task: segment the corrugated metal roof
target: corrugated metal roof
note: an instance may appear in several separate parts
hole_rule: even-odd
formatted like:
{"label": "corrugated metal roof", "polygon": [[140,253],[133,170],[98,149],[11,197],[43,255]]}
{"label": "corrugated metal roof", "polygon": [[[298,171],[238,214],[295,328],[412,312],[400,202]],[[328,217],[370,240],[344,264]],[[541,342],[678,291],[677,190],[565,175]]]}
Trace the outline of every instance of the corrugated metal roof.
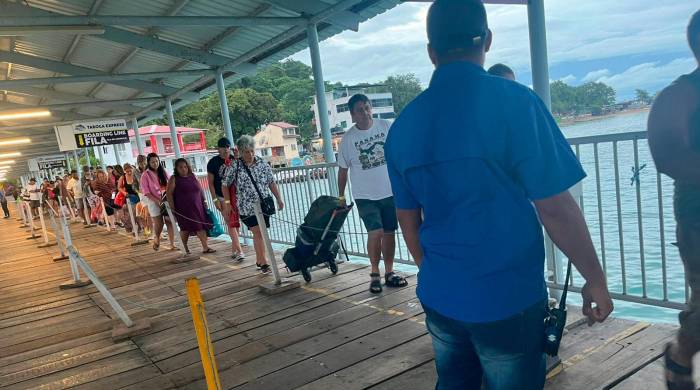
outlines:
{"label": "corrugated metal roof", "polygon": [[[234,28],[219,26],[175,27],[113,26],[108,28],[124,30],[145,42],[145,46],[107,36],[95,35],[42,34],[11,38],[0,38],[0,54],[11,52],[27,55],[12,65],[11,79],[41,78],[68,75],[55,69],[61,68],[70,73],[100,74],[119,73],[160,72],[179,70],[208,69],[206,64],[186,60],[182,53],[192,49],[223,57],[223,61],[230,62],[273,39],[277,39],[294,26],[284,25],[257,25]],[[295,9],[294,1],[287,3],[277,0],[75,0],[16,0],[6,2],[8,7],[19,7],[15,11],[28,16],[49,12],[65,15],[86,15],[93,9],[95,15],[109,15],[162,16],[174,14],[178,16],[239,16],[298,17],[302,14]],[[17,92],[8,92],[6,100],[0,91],[0,108],[3,102],[29,105],[67,103],[96,100],[118,100],[157,96],[153,92],[157,90],[165,97],[200,79],[199,75],[178,75],[149,80],[137,80],[100,82],[96,81],[49,84],[14,87]],[[275,47],[252,59],[260,68],[285,58],[307,47],[305,31],[301,31]],[[78,107],[53,111],[55,117],[38,123],[59,122],[67,118],[110,115],[125,113],[122,108],[86,105]],[[346,9],[363,21],[396,6],[400,0],[358,0],[357,4]],[[319,38],[323,39],[344,31],[344,27],[323,22],[319,24]],[[6,126],[27,124],[26,120],[0,123],[0,137],[19,134],[21,130],[15,130]],[[321,9],[328,8],[341,0],[308,0]],[[216,89],[212,80],[197,88],[197,93],[207,95]],[[44,147],[41,151],[28,149],[26,157],[55,152],[54,149]],[[240,74],[227,73],[226,83],[230,83],[240,78]],[[147,45],[180,45],[174,49],[158,49]],[[5,78],[6,65],[0,62],[0,80]],[[38,63],[30,61],[33,57],[53,61]],[[145,107],[150,104],[141,102],[130,107]],[[48,135],[45,125],[32,131],[41,131]],[[185,101],[174,104],[177,108]],[[163,108],[155,107],[157,112]]]}

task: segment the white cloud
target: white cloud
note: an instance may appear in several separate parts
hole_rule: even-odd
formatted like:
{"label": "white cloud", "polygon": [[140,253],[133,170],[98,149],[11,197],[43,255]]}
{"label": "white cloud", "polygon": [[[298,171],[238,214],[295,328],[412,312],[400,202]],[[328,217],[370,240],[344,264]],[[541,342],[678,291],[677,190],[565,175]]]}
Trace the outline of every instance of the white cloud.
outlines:
{"label": "white cloud", "polygon": [[572,74],[570,74],[562,78],[560,78],[560,81],[562,81],[567,84],[571,84],[573,83],[578,79]]}
{"label": "white cloud", "polygon": [[583,83],[590,82],[596,82],[600,80],[602,78],[610,75],[610,71],[607,69],[599,69],[601,70],[592,71],[586,74],[581,80]]}
{"label": "white cloud", "polygon": [[[698,8],[696,2],[671,0],[611,0],[563,1],[546,1],[547,34],[550,65],[623,56],[647,55],[651,53],[671,53],[688,52],[685,36],[685,27],[691,14]],[[433,68],[426,54],[425,20],[429,4],[423,3],[405,3],[362,24],[359,33],[345,32],[321,43],[325,75],[328,80],[350,82],[381,80],[393,73],[415,72],[424,83],[428,82]],[[514,5],[488,5],[490,27],[494,32],[494,42],[486,65],[501,62],[513,67],[519,73],[529,72],[530,62],[527,11],[526,7]],[[609,77],[609,74],[591,72],[580,80]],[[308,50],[292,57],[309,64]]]}
{"label": "white cloud", "polygon": [[617,74],[600,77],[597,81],[610,85],[618,91],[623,91],[623,95],[617,97],[623,99],[631,97],[633,91],[638,88],[647,90],[654,92],[669,84],[680,75],[691,72],[697,65],[695,58],[690,57],[686,58],[679,58],[665,64],[655,63],[645,63],[633,66],[622,72]]}

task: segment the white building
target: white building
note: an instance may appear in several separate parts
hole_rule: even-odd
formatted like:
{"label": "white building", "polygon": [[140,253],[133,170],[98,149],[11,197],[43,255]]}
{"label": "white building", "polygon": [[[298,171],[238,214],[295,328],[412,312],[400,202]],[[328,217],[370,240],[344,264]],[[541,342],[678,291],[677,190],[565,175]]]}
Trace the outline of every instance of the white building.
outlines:
{"label": "white building", "polygon": [[[352,126],[353,124],[347,103],[351,96],[360,93],[365,95],[370,99],[373,109],[373,115],[375,118],[392,119],[396,117],[394,110],[392,93],[388,92],[386,87],[382,85],[371,85],[369,86],[361,86],[336,89],[330,92],[326,92],[326,101],[328,109],[328,115],[332,133],[342,133]],[[312,108],[316,127],[316,136],[320,138],[321,134],[320,122],[316,98],[315,96]]]}
{"label": "white building", "polygon": [[299,135],[298,127],[285,122],[273,122],[262,126],[255,136],[255,153],[274,167],[282,167],[290,165],[291,160],[299,158],[299,147],[298,143]]}

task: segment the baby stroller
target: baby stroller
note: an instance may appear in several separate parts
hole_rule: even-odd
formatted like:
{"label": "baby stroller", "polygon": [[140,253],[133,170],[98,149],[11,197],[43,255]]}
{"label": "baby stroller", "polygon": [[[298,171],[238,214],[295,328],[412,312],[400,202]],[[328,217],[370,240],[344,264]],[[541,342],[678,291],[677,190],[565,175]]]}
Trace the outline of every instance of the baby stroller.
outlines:
{"label": "baby stroller", "polygon": [[282,258],[290,272],[300,272],[307,283],[311,281],[310,268],[321,264],[326,263],[333,274],[337,274],[338,268],[335,260],[341,246],[347,258],[347,253],[338,234],[354,204],[346,206],[339,206],[339,198],[330,196],[321,196],[313,202],[302,224],[297,231],[295,242],[295,247],[288,249]]}

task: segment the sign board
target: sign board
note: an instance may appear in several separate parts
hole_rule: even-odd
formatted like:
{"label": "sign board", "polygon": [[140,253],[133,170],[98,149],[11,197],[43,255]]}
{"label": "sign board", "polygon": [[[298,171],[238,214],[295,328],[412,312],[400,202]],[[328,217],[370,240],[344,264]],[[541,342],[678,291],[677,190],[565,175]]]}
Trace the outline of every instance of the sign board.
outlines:
{"label": "sign board", "polygon": [[128,131],[125,119],[116,119],[114,120],[108,120],[84,122],[78,122],[68,125],[55,126],[54,129],[58,145],[60,151],[72,151],[81,148],[127,143],[129,142]]}
{"label": "sign board", "polygon": [[64,155],[52,155],[50,156],[45,156],[28,160],[29,171],[48,170],[58,168],[67,168],[67,162]]}
{"label": "sign board", "polygon": [[114,120],[74,123],[73,128],[76,145],[79,148],[83,148],[127,143],[129,142],[128,129],[125,119],[118,119]]}

